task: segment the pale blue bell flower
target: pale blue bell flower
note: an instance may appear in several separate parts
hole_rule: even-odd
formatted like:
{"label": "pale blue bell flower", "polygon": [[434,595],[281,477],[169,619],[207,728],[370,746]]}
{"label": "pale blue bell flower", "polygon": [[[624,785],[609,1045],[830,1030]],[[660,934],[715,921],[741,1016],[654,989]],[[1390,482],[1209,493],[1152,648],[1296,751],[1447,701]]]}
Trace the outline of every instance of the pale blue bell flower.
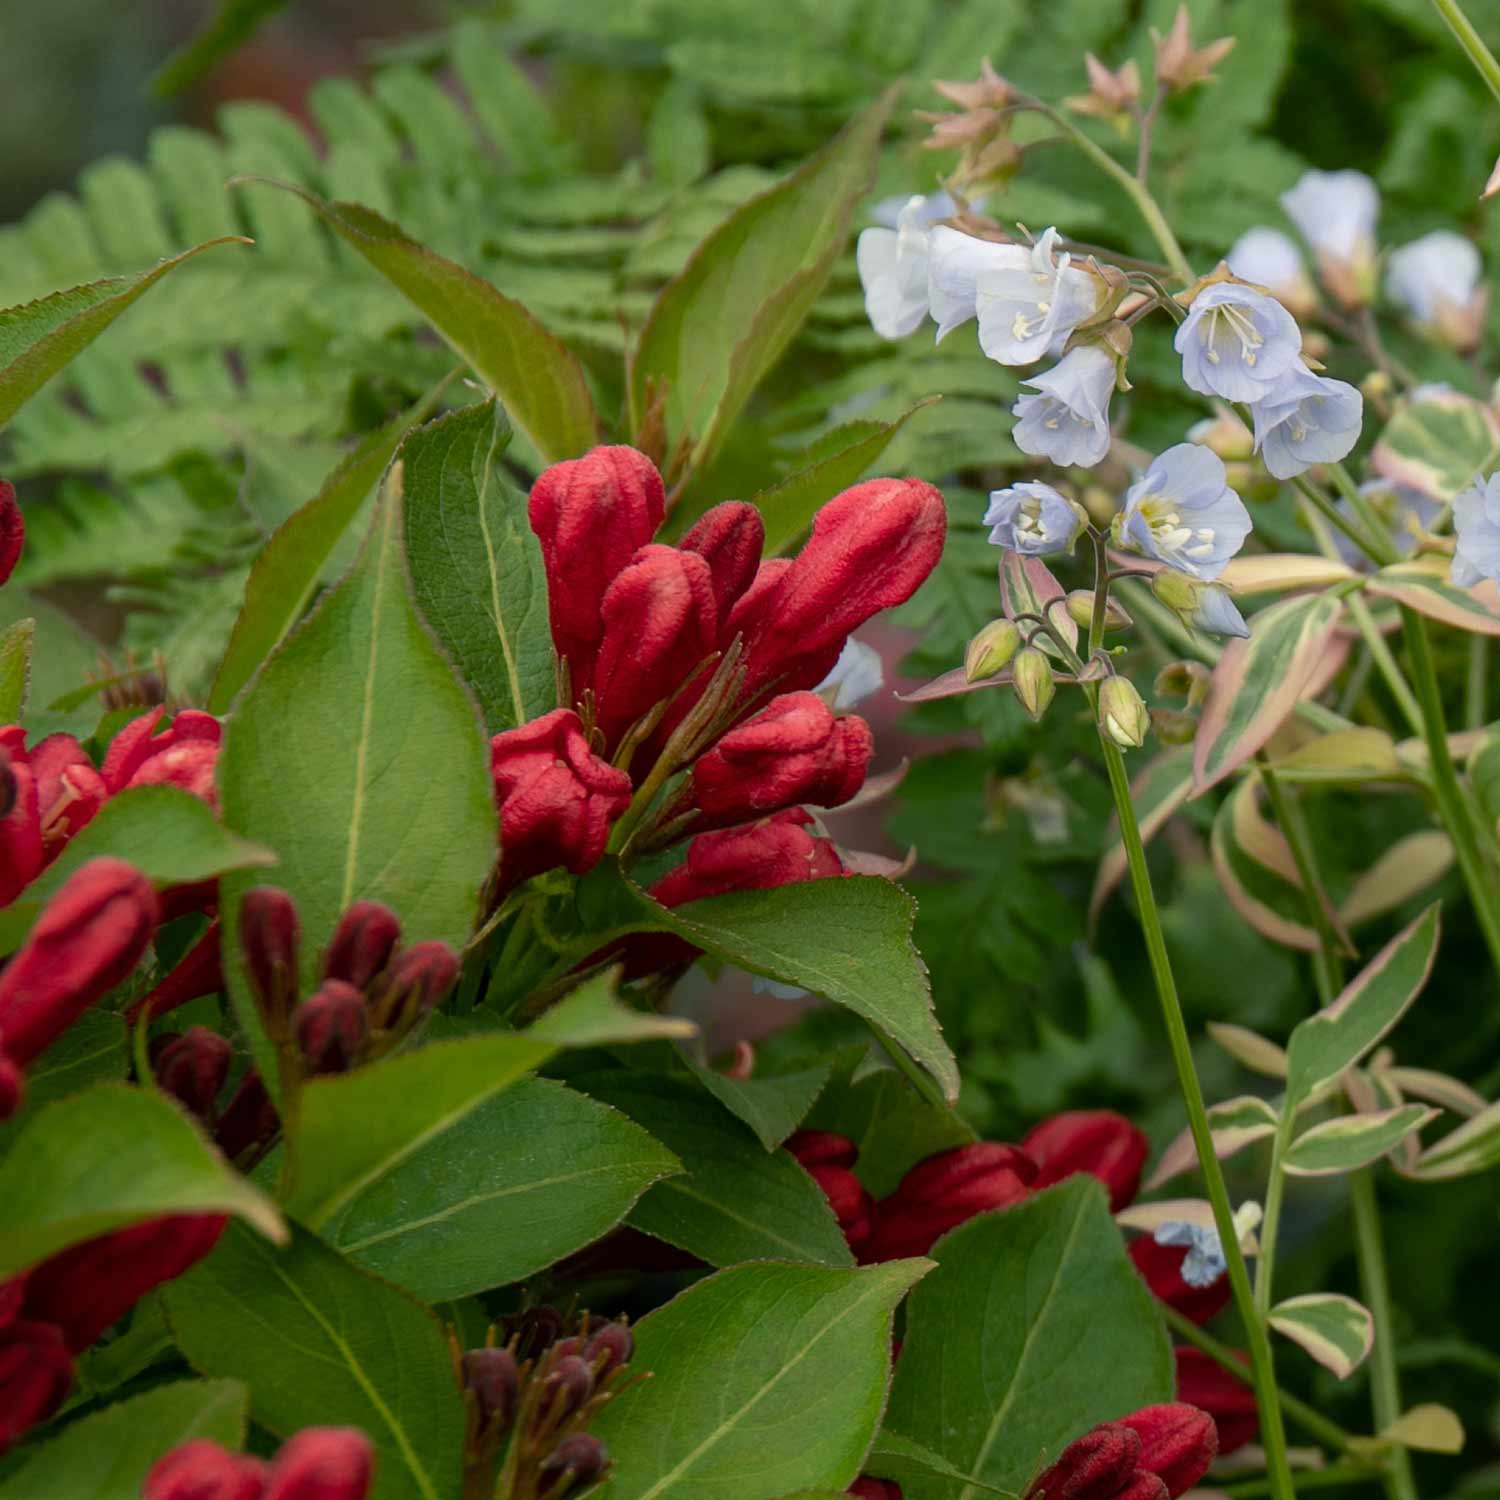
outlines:
{"label": "pale blue bell flower", "polygon": [[1101,277],[1073,265],[1070,253],[1056,250],[1057,229],[1049,227],[1029,250],[1025,267],[982,271],[977,279],[976,294],[980,346],[987,357],[1007,366],[1030,364],[1051,352],[1059,352],[1075,329],[1098,312],[1108,291]]}
{"label": "pale blue bell flower", "polygon": [[1207,633],[1222,636],[1249,638],[1250,630],[1228,590],[1217,584],[1207,584],[1199,591],[1194,609],[1187,616],[1189,624]]}
{"label": "pale blue bell flower", "polygon": [[1025,273],[1031,261],[1031,249],[1018,243],[1003,243],[981,239],[940,223],[931,231],[930,274],[930,311],[937,325],[936,341],[940,342],[947,334],[977,315],[978,286],[981,279],[1010,272]]}
{"label": "pale blue bell flower", "polygon": [[1225,465],[1210,449],[1194,443],[1183,443],[1164,451],[1149,465],[1141,479],[1128,489],[1123,510],[1115,518],[1114,528],[1117,541],[1197,580],[1216,579],[1253,529],[1250,516],[1239,496],[1228,486]]}
{"label": "pale blue bell flower", "polygon": [[1500,473],[1495,473],[1460,493],[1453,502],[1453,516],[1456,540],[1456,551],[1450,567],[1450,580],[1459,587],[1469,588],[1486,579],[1500,581]]}
{"label": "pale blue bell flower", "polygon": [[1227,1262],[1220,1237],[1215,1229],[1183,1221],[1172,1221],[1162,1225],[1154,1232],[1153,1239],[1159,1246],[1188,1247],[1179,1274],[1188,1285],[1201,1289],[1212,1285],[1227,1271]]}
{"label": "pale blue bell flower", "polygon": [[919,196],[911,198],[901,213],[896,230],[880,227],[863,229],[856,244],[856,262],[865,297],[866,312],[877,335],[893,341],[913,333],[928,316],[930,299],[929,284],[929,252],[931,231],[921,219],[925,200]]}
{"label": "pale blue bell flower", "polygon": [[1349,383],[1317,375],[1299,364],[1271,393],[1252,407],[1255,446],[1272,476],[1284,480],[1293,478],[1318,463],[1338,461],[1346,457],[1358,441],[1362,424],[1363,400],[1361,393]]}
{"label": "pale blue bell flower", "polygon": [[1028,556],[1041,556],[1070,551],[1087,522],[1087,515],[1076,502],[1064,496],[1051,486],[1038,481],[1024,481],[1008,488],[990,492],[990,505],[983,519],[992,529],[988,538],[992,544]]}
{"label": "pale blue bell flower", "polygon": [[1094,466],[1104,459],[1110,448],[1109,402],[1116,383],[1116,362],[1112,354],[1096,345],[1085,345],[1071,350],[1051,369],[1022,382],[1036,392],[1021,394],[1012,411],[1017,421],[1011,436],[1024,453],[1046,458],[1060,466]]}
{"label": "pale blue bell flower", "polygon": [[1217,282],[1203,288],[1194,299],[1187,316],[1177,331],[1173,345],[1182,358],[1183,380],[1194,392],[1252,404],[1267,397],[1300,361],[1301,335],[1294,318],[1276,298],[1236,282]]}

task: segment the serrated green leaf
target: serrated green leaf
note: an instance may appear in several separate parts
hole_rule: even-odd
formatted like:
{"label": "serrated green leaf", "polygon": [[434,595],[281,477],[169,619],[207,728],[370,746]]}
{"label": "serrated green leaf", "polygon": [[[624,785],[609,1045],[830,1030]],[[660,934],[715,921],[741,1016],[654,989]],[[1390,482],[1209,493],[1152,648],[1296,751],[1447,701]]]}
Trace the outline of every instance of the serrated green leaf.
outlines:
{"label": "serrated green leaf", "polygon": [[1339,1175],[1366,1166],[1385,1156],[1410,1135],[1434,1119],[1439,1112],[1421,1105],[1408,1105],[1403,1107],[1339,1117],[1313,1126],[1294,1141],[1283,1156],[1282,1164],[1286,1171],[1297,1176]]}
{"label": "serrated green leaf", "polygon": [[1361,1364],[1372,1348],[1375,1336],[1374,1320],[1368,1310],[1352,1298],[1338,1294],[1318,1293],[1289,1299],[1272,1307],[1268,1319],[1271,1327],[1302,1347],[1310,1356],[1340,1379],[1345,1379]]}
{"label": "serrated green leaf", "polygon": [[917,1443],[886,1428],[880,1433],[863,1463],[863,1472],[893,1481],[911,1483],[936,1479],[965,1486],[975,1493],[1009,1496],[1011,1500],[1019,1500],[1015,1493],[986,1483],[955,1468],[939,1455]]}

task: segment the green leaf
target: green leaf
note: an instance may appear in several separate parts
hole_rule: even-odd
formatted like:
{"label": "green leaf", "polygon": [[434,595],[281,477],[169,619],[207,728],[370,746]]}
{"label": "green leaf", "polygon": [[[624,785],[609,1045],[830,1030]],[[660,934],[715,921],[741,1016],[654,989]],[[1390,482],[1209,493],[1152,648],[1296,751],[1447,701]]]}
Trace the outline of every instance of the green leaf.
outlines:
{"label": "green leaf", "polygon": [[37,301],[0,311],[0,426],[149,289],[172,270],[207,249],[226,243],[249,244],[242,236],[227,236],[207,241],[136,276],[112,278],[58,291]]}
{"label": "green leaf", "polygon": [[842,1488],[854,1479],[879,1422],[888,1377],[893,1310],[929,1263],[905,1259],[855,1271],[765,1263],[722,1271],[689,1289],[637,1325],[635,1362],[653,1376],[612,1402],[591,1424],[616,1461],[603,1495],[615,1500],[769,1500],[804,1487]]}
{"label": "green leaf", "polygon": [[[1078,1176],[1008,1209],[978,1216],[941,1239],[932,1253],[939,1267],[914,1293],[887,1417],[888,1423],[965,1473],[1008,1490],[1023,1490],[1039,1462],[1097,1423],[1173,1396],[1174,1380],[1170,1347],[1150,1293],[1131,1264],[1098,1182]],[[915,1476],[902,1486],[908,1500],[976,1500],[977,1491]],[[1090,1351],[1108,1350],[1108,1358],[1089,1358]]]}
{"label": "green leaf", "polygon": [[1490,1105],[1465,1122],[1420,1156],[1409,1174],[1424,1180],[1447,1180],[1486,1171],[1500,1162],[1500,1103]]}
{"label": "green leaf", "polygon": [[27,617],[0,631],[0,723],[12,724],[19,722],[25,710],[30,677],[31,652],[36,622]]}
{"label": "green leaf", "polygon": [[629,1214],[630,1225],[721,1267],[752,1259],[788,1258],[832,1266],[849,1266],[853,1260],[825,1196],[799,1164],[784,1150],[768,1152],[748,1129],[692,1086],[658,1074],[618,1071],[573,1077],[571,1084],[618,1109],[650,1133],[681,1161],[682,1175],[667,1178],[651,1188]]}
{"label": "green leaf", "polygon": [[[401,919],[404,941],[442,940],[459,949],[471,930],[497,847],[496,818],[485,743],[474,705],[431,639],[410,597],[402,548],[399,487],[392,483],[375,517],[372,533],[352,572],[266,664],[230,718],[217,768],[226,823],[276,850],[280,863],[274,880],[297,901],[301,919],[303,980],[307,983],[341,913],[355,899],[382,901]],[[243,973],[238,935],[239,902],[255,880],[236,873],[221,886],[226,978],[240,1018],[271,1088],[276,1074]]]}
{"label": "green leaf", "polygon": [[940,1456],[912,1440],[885,1428],[877,1437],[875,1443],[863,1462],[862,1472],[901,1483],[912,1483],[935,1478],[964,1485],[976,1493],[1004,1495],[1018,1500],[1014,1493],[988,1484],[955,1468]]}
{"label": "green leaf", "polygon": [[1439,390],[1402,403],[1381,434],[1370,456],[1373,469],[1386,479],[1415,490],[1436,501],[1446,503],[1471,484],[1478,475],[1489,470],[1500,455],[1500,415],[1483,403],[1456,390]]}
{"label": "green leaf", "polygon": [[744,1079],[734,1078],[685,1055],[682,1060],[694,1078],[728,1110],[750,1127],[766,1150],[774,1150],[798,1128],[832,1074],[833,1064],[829,1061],[788,1073],[760,1075]]}
{"label": "green leaf", "polygon": [[504,403],[515,424],[547,462],[576,457],[597,441],[598,421],[581,365],[573,354],[547,330],[523,304],[499,292],[491,284],[407,236],[400,227],[358,203],[326,202],[293,184],[260,180],[301,197],[343,239],[407,298]]}
{"label": "green leaf", "polygon": [[1480,590],[1462,588],[1448,581],[1448,559],[1432,557],[1382,568],[1366,581],[1365,590],[1372,595],[1393,600],[1441,623],[1457,629],[1490,636],[1500,635],[1500,615],[1482,601]]}
{"label": "green leaf", "polygon": [[894,421],[876,424],[876,428],[829,452],[817,462],[750,498],[761,512],[765,526],[764,554],[769,557],[788,549],[811,524],[814,514],[829,498],[857,482],[880,457],[908,420],[941,398],[932,396],[908,409]]}
{"label": "green leaf", "polygon": [[1320,1293],[1296,1297],[1280,1303],[1271,1309],[1268,1319],[1270,1326],[1302,1347],[1310,1356],[1340,1379],[1346,1379],[1362,1362],[1373,1346],[1375,1334],[1374,1320],[1368,1310],[1352,1298],[1338,1294]]}
{"label": "green leaf", "polygon": [[854,208],[870,183],[881,136],[895,98],[894,90],[850,122],[843,132],[790,176],[737,210],[697,248],[680,274],[662,290],[643,329],[631,368],[631,411],[638,430],[655,389],[665,395],[668,450],[690,444],[692,469],[701,470],[711,461],[754,388],[784,352],[825,285],[846,238]]}
{"label": "green leaf", "polygon": [[281,1251],[232,1225],[212,1255],[163,1290],[168,1317],[183,1355],[201,1372],[246,1381],[255,1422],[283,1438],[308,1425],[346,1425],[361,1428],[375,1445],[376,1465],[371,1500],[451,1500],[461,1489],[464,1414],[447,1344],[437,1320],[403,1292],[361,1272],[306,1231],[295,1230],[290,1246]]}
{"label": "green leaf", "polygon": [[8,1151],[20,1132],[20,1125],[44,1106],[97,1083],[116,1082],[126,1076],[130,1041],[120,1017],[96,1007],[87,1011],[69,1026],[66,1032],[27,1067],[25,1096],[21,1111],[10,1119],[0,1137],[0,1152]]}
{"label": "green leaf", "polygon": [[101,856],[118,857],[136,866],[159,887],[193,884],[233,871],[259,871],[277,862],[270,850],[228,832],[205,803],[188,792],[165,786],[131,787],[109,799],[92,820],[70,841],[62,853],[23,894],[0,914],[0,954],[14,950],[46,904],[72,874],[88,861]]}
{"label": "green leaf", "polygon": [[1199,794],[1233,772],[1263,746],[1289,714],[1318,669],[1343,609],[1342,600],[1328,595],[1298,595],[1276,603],[1252,617],[1250,638],[1229,641],[1215,667],[1194,743],[1194,791]]}
{"label": "green leaf", "polygon": [[1387,943],[1332,1004],[1300,1023],[1293,1032],[1288,1045],[1288,1079],[1286,1108],[1293,1109],[1365,1055],[1396,1024],[1425,985],[1435,960],[1439,933],[1439,906],[1436,902]]}
{"label": "green leaf", "polygon": [[265,22],[288,5],[289,0],[219,0],[216,11],[186,43],[172,53],[151,80],[151,88],[159,97],[169,97],[182,91],[198,81],[249,41]]}
{"label": "green leaf", "polygon": [[406,435],[437,399],[441,386],[385,426],[371,433],[333,469],[315,495],[278,526],[256,558],[245,587],[244,600],[208,697],[209,711],[225,714],[242,688],[302,615],[335,548],[354,521]]}
{"label": "green leaf", "polygon": [[500,461],[511,434],[503,409],[492,401],[452,413],[412,434],[402,448],[406,541],[416,602],[479,700],[489,730],[494,734],[535,718],[556,706],[555,670],[541,549],[526,520],[526,498],[507,481]]}
{"label": "green leaf", "polygon": [[412,1152],[363,1185],[320,1225],[323,1238],[361,1265],[429,1301],[450,1299],[517,1281],[586,1246],[619,1223],[650,1184],[679,1170],[677,1159],[622,1114],[551,1081],[531,1078],[486,1099],[442,1131],[427,1135]]}
{"label": "green leaf", "polygon": [[[1266,1101],[1256,1096],[1242,1096],[1210,1106],[1207,1114],[1216,1155],[1221,1160],[1229,1158],[1248,1145],[1275,1134],[1279,1117],[1275,1109]],[[1145,1186],[1150,1191],[1197,1165],[1197,1153],[1190,1129],[1185,1128],[1163,1152]]]}
{"label": "green leaf", "polygon": [[528,1038],[546,1042],[555,1047],[590,1047],[659,1039],[684,1039],[697,1035],[697,1024],[684,1017],[665,1016],[630,1008],[617,996],[619,970],[609,970],[593,976],[549,1009],[524,1033]]}
{"label": "green leaf", "polygon": [[1283,1158],[1284,1169],[1295,1176],[1325,1176],[1346,1173],[1376,1162],[1437,1116],[1439,1111],[1420,1105],[1408,1105],[1403,1107],[1339,1117],[1313,1126],[1294,1141]]}
{"label": "green leaf", "polygon": [[163,1385],[80,1418],[30,1456],[0,1483],[0,1500],[60,1500],[86,1496],[90,1500],[139,1500],[146,1476],[155,1462],[171,1449],[189,1441],[205,1439],[236,1450],[244,1440],[249,1396],[243,1384],[230,1380],[196,1380]]}
{"label": "green leaf", "polygon": [[164,1214],[226,1213],[242,1216],[263,1235],[282,1240],[286,1233],[277,1209],[253,1184],[233,1171],[181,1109],[161,1095],[124,1084],[102,1084],[47,1106],[30,1119],[0,1165],[0,1278],[7,1277],[69,1246],[135,1222]]}

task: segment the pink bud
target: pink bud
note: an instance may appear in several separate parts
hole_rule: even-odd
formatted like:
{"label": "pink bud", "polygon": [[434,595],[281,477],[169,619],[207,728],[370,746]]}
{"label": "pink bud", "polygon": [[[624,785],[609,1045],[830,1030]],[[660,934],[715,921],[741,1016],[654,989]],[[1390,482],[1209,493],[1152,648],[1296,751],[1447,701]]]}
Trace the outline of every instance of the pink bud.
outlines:
{"label": "pink bud", "polygon": [[0,1331],[0,1454],[4,1452],[28,1431],[52,1416],[58,1410],[73,1384],[73,1363],[59,1330],[44,1321],[16,1321]]}
{"label": "pink bud", "polygon": [[[1179,1346],[1174,1349],[1176,1365],[1176,1393],[1179,1400],[1210,1415],[1216,1426],[1219,1456],[1226,1456],[1255,1439],[1258,1432],[1258,1411],[1253,1388],[1223,1368],[1208,1355],[1191,1346]],[[1236,1350],[1236,1357],[1243,1363],[1248,1363],[1247,1357]]]}
{"label": "pink bud", "polygon": [[597,447],[581,458],[553,465],[537,478],[529,499],[529,524],[539,540],[547,578],[549,610],[555,649],[570,665],[574,698],[593,683],[594,664],[603,630],[601,606],[607,588],[641,548],[651,541],[664,516],[665,496],[661,478],[649,459],[632,448]]}
{"label": "pink bud", "polygon": [[1165,1403],[1144,1408],[1119,1420],[1141,1439],[1141,1453],[1137,1466],[1159,1476],[1174,1499],[1189,1490],[1206,1471],[1217,1452],[1217,1436],[1213,1419],[1206,1412],[1182,1403]]}
{"label": "pink bud", "polygon": [[695,764],[691,793],[707,827],[727,827],[760,815],[803,804],[831,809],[847,801],[862,787],[873,749],[873,737],[867,722],[857,716],[836,717],[821,697],[806,691],[778,696],[752,718],[727,733]]}
{"label": "pink bud", "polygon": [[764,525],[759,509],[745,502],[726,502],[710,508],[681,540],[681,550],[700,554],[709,564],[717,606],[718,626],[722,632],[734,607],[756,576],[764,540]]}
{"label": "pink bud", "polygon": [[563,867],[578,875],[593,867],[603,855],[612,824],[628,808],[633,792],[629,775],[591,752],[578,715],[569,709],[558,709],[492,738],[491,764],[500,821],[502,884],[507,888],[550,868]]}
{"label": "pink bud", "polygon": [[141,1500],[261,1500],[265,1484],[266,1466],[257,1459],[229,1452],[211,1440],[196,1439],[174,1448],[156,1463],[147,1476]]}
{"label": "pink bud", "polygon": [[270,1467],[264,1500],[367,1500],[373,1479],[374,1451],[369,1439],[358,1428],[307,1428],[284,1443]]}
{"label": "pink bud", "polygon": [[383,1027],[400,1031],[407,1030],[434,1007],[456,980],[460,966],[458,957],[447,944],[435,939],[410,946],[400,953],[391,968],[386,984],[378,993],[377,1002]]}
{"label": "pink bud", "polygon": [[1181,1276],[1181,1268],[1190,1247],[1158,1245],[1150,1235],[1141,1235],[1131,1242],[1127,1250],[1137,1269],[1158,1298],[1200,1326],[1212,1320],[1228,1303],[1231,1293],[1227,1276],[1221,1276],[1206,1287],[1193,1286]]}
{"label": "pink bud", "polygon": [[356,1064],[369,1035],[369,1019],[366,1000],[362,992],[344,981],[329,978],[293,1013],[293,1031],[306,1068],[310,1074],[317,1075],[344,1072]]}
{"label": "pink bud", "polygon": [[1141,1450],[1141,1439],[1133,1430],[1118,1423],[1103,1423],[1077,1438],[1064,1449],[1055,1463],[1034,1479],[1025,1494],[1028,1500],[1045,1496],[1047,1500],[1116,1500],[1135,1474]]}
{"label": "pink bud", "polygon": [[287,1017],[297,994],[300,923],[295,903],[285,891],[272,887],[256,887],[245,894],[239,912],[239,937],[247,974],[260,1011],[267,1017]]}
{"label": "pink bud", "polygon": [[400,938],[400,921],[388,907],[373,901],[359,901],[352,904],[342,915],[331,939],[323,961],[323,977],[343,981],[362,991],[368,989],[372,981],[388,964]]}
{"label": "pink bud", "polygon": [[181,1036],[160,1039],[166,1043],[153,1052],[153,1066],[158,1085],[166,1092],[177,1098],[192,1114],[205,1121],[212,1119],[215,1103],[227,1077],[233,1054],[231,1046],[225,1039],[206,1027],[195,1026]]}
{"label": "pink bud", "polygon": [[13,1062],[25,1066],[74,1022],[80,1014],[131,972],[148,945],[159,917],[159,905],[150,881],[134,867],[116,859],[103,857],[87,862],[67,880],[42,913],[25,942],[0,975],[0,1041]]}
{"label": "pink bud", "polygon": [[4,584],[10,577],[22,553],[25,535],[24,519],[16,497],[14,485],[0,480],[0,585]]}
{"label": "pink bud", "polygon": [[1034,1186],[1039,1189],[1058,1183],[1079,1172],[1095,1176],[1109,1190],[1111,1212],[1118,1212],[1134,1199],[1149,1150],[1148,1138],[1124,1117],[1110,1110],[1064,1112],[1038,1124],[1025,1137],[1020,1145],[1040,1168]]}
{"label": "pink bud", "polygon": [[215,806],[214,771],[222,730],[216,717],[198,710],[179,710],[167,731],[154,733],[165,711],[160,706],[128,723],[115,737],[106,753],[101,775],[111,796],[129,786],[160,784],[174,786],[193,794]]}
{"label": "pink bud", "polygon": [[133,1027],[143,1014],[154,1020],[195,999],[218,993],[224,988],[222,968],[220,923],[215,919],[198,941],[167,975],[149,992],[134,1003],[126,1012],[127,1023]]}

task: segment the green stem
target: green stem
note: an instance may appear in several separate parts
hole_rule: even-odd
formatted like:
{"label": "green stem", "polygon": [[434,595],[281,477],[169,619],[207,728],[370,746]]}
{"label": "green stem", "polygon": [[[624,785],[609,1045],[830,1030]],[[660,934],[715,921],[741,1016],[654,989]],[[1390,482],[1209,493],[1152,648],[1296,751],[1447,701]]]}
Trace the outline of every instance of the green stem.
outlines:
{"label": "green stem", "polygon": [[1246,1332],[1272,1495],[1278,1500],[1293,1500],[1295,1490],[1287,1457],[1284,1428],[1267,1325],[1258,1314],[1220,1162],[1216,1151],[1172,970],[1121,751],[1102,731],[1099,737],[1115,805],[1141,925],[1191,1131],[1224,1254],[1233,1296]]}
{"label": "green stem", "polygon": [[[1370,1378],[1372,1407],[1377,1432],[1383,1432],[1399,1418],[1402,1408],[1395,1354],[1390,1294],[1372,1168],[1353,1173],[1349,1180],[1360,1279],[1364,1301],[1375,1322],[1375,1339],[1370,1358]],[[1385,1482],[1389,1500],[1418,1500],[1409,1454],[1405,1448],[1397,1446],[1388,1455]]]}
{"label": "green stem", "polygon": [[1346,601],[1350,614],[1361,634],[1377,668],[1413,732],[1419,736],[1424,731],[1420,706],[1364,600],[1356,594],[1350,594]]}
{"label": "green stem", "polygon": [[[1368,1480],[1374,1471],[1369,1467],[1358,1463],[1346,1463],[1303,1473],[1298,1482],[1302,1490],[1339,1487]],[[1275,1490],[1266,1479],[1254,1479],[1217,1487],[1217,1491],[1233,1500],[1249,1500],[1253,1497],[1273,1495]]]}
{"label": "green stem", "polygon": [[1328,498],[1301,476],[1295,476],[1292,482],[1301,494],[1326,521],[1342,532],[1366,555],[1376,558],[1383,550],[1378,539],[1366,535],[1363,529],[1340,512]]}
{"label": "green stem", "polygon": [[1487,721],[1487,690],[1489,663],[1489,637],[1475,633],[1469,639],[1469,654],[1465,698],[1465,727],[1469,729],[1480,729]]}
{"label": "green stem", "polygon": [[1500,101],[1500,64],[1475,29],[1456,0],[1432,0],[1433,7],[1446,23],[1480,76],[1496,99]]}

